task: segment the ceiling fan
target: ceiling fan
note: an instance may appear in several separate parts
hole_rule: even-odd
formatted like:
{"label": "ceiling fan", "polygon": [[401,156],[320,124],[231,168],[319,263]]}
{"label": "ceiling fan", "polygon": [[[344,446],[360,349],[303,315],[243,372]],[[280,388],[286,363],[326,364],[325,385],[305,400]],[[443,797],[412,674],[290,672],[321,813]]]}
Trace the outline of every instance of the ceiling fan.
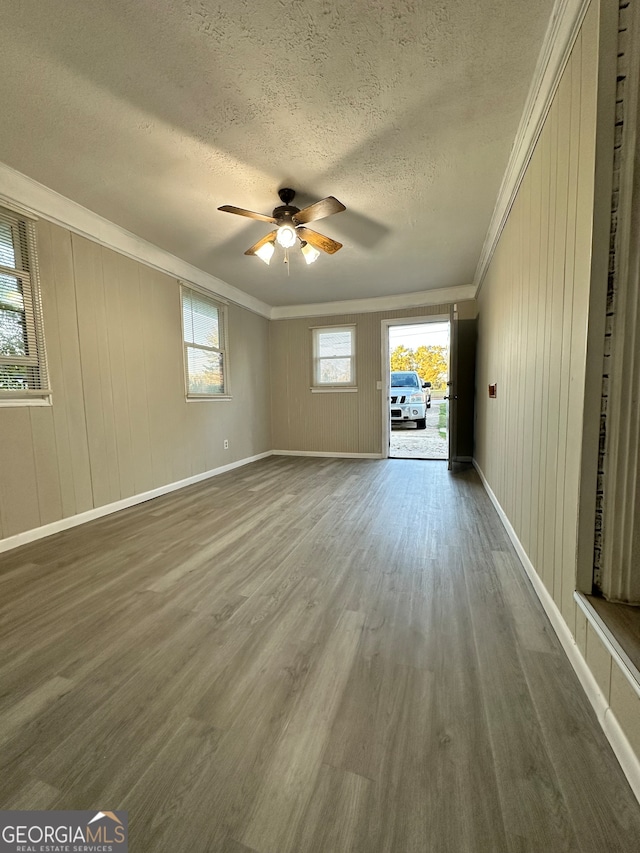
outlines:
{"label": "ceiling fan", "polygon": [[295,196],[295,190],[288,188],[281,188],[278,192],[282,205],[275,208],[270,216],[229,205],[218,207],[220,211],[231,213],[274,224],[278,227],[245,251],[245,255],[256,255],[268,265],[274,253],[276,242],[285,250],[285,263],[288,262],[288,252],[299,240],[304,258],[307,264],[313,263],[319,256],[319,250],[332,255],[341,248],[343,244],[305,227],[306,223],[321,219],[346,210],[345,206],[331,195],[301,210],[291,204]]}

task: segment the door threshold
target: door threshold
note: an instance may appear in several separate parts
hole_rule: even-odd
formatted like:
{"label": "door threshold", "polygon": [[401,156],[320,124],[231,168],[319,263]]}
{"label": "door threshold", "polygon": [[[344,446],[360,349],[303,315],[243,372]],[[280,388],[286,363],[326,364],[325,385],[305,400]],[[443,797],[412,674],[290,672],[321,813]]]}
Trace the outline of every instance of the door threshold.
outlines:
{"label": "door threshold", "polygon": [[440,457],[427,457],[405,456],[392,456],[386,457],[390,459],[406,460],[429,461],[448,462],[448,459]]}

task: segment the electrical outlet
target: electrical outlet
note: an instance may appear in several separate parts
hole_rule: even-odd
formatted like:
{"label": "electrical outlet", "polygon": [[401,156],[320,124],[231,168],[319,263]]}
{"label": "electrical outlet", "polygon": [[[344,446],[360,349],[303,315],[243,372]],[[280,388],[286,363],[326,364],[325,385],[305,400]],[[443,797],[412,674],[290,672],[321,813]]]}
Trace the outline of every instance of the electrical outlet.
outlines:
{"label": "electrical outlet", "polygon": [[229,442],[226,438],[223,443],[223,446],[225,450],[229,449]]}

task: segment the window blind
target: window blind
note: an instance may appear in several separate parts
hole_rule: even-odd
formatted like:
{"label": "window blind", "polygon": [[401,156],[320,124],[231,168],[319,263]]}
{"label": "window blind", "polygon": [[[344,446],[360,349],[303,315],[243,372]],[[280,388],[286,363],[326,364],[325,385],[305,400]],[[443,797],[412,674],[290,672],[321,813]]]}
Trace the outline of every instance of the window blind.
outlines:
{"label": "window blind", "polygon": [[0,398],[18,398],[32,395],[45,396],[49,391],[49,383],[44,346],[44,332],[42,316],[34,223],[4,208],[0,208]]}
{"label": "window blind", "polygon": [[194,397],[206,397],[225,396],[228,392],[225,337],[225,317],[224,306],[196,291],[182,286],[182,297],[183,327],[187,395]]}

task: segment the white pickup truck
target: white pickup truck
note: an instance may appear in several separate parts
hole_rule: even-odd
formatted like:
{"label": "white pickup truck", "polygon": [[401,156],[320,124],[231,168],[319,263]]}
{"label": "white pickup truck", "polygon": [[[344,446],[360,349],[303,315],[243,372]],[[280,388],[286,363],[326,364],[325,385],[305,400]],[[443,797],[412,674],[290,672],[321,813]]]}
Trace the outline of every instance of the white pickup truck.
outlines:
{"label": "white pickup truck", "polygon": [[392,424],[410,421],[414,421],[418,430],[426,429],[426,409],[430,407],[431,397],[430,393],[431,383],[422,381],[416,371],[391,371],[390,378],[390,412]]}

